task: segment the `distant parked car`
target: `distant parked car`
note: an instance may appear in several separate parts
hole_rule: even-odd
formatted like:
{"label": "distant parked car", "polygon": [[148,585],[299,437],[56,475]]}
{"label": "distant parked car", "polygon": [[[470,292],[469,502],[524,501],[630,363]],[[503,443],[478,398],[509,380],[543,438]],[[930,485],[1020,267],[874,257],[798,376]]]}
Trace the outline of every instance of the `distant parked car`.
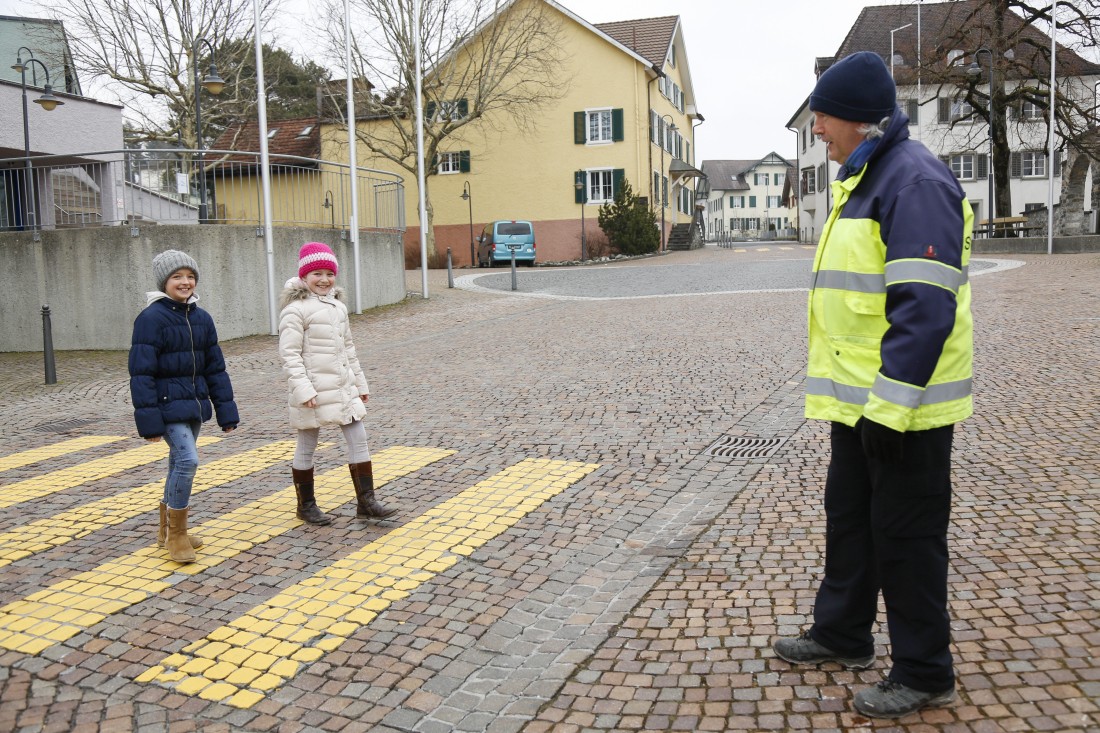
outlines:
{"label": "distant parked car", "polygon": [[534,265],[536,257],[536,244],[532,225],[530,221],[516,220],[497,220],[488,224],[478,238],[477,258],[479,267],[493,267],[499,263],[510,264],[513,248],[517,264]]}

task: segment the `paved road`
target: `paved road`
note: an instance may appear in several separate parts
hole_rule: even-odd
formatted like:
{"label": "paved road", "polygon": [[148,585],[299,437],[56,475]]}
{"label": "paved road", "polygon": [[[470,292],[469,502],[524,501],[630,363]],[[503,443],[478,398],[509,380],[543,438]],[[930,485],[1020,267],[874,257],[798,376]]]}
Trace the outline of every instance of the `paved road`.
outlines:
{"label": "paved road", "polygon": [[[832,667],[793,669],[770,653],[770,639],[808,625],[821,558],[826,428],[801,418],[806,276],[812,249],[776,246],[690,252],[597,267],[520,270],[521,293],[512,293],[507,271],[460,271],[458,289],[447,289],[445,273],[430,272],[430,296],[355,317],[356,340],[372,386],[369,423],[383,499],[402,508],[393,521],[357,524],[338,431],[318,454],[319,496],[340,519],[323,529],[293,519],[283,385],[270,336],[225,344],[244,423],[230,436],[208,430],[192,512],[207,545],[187,569],[170,563],[152,541],[164,459],[133,434],[122,353],[58,354],[58,386],[41,386],[41,355],[0,354],[0,507],[0,731],[326,731],[835,730],[872,725],[849,712],[852,691],[879,679],[889,663],[883,632],[876,668],[855,674]],[[1097,730],[1100,675],[1098,388],[1100,258],[1092,254],[977,261],[973,267],[977,332],[976,417],[959,428],[951,600],[961,698],[953,707],[911,716],[890,729],[915,731]]]}

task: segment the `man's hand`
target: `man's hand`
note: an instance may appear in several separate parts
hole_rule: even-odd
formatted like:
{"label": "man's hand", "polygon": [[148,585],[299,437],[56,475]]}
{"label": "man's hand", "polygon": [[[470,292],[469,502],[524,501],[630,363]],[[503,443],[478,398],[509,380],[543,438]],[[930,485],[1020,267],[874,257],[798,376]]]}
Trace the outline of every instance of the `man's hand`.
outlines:
{"label": "man's hand", "polygon": [[866,455],[883,463],[901,463],[903,458],[903,443],[904,433],[893,429],[864,417],[857,422],[856,429],[859,434]]}

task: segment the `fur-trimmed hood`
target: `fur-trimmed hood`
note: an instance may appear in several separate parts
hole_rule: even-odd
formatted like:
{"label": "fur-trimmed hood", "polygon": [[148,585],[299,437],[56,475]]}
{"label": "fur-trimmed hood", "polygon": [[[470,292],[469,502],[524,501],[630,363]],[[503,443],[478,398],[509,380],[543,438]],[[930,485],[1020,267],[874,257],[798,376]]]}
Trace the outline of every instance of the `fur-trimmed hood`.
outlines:
{"label": "fur-trimmed hood", "polygon": [[333,298],[339,301],[344,301],[344,289],[335,285],[329,295],[323,296],[317,296],[312,292],[301,278],[294,277],[285,282],[284,289],[280,292],[279,304],[280,310],[293,302],[307,299],[311,297],[326,298]]}

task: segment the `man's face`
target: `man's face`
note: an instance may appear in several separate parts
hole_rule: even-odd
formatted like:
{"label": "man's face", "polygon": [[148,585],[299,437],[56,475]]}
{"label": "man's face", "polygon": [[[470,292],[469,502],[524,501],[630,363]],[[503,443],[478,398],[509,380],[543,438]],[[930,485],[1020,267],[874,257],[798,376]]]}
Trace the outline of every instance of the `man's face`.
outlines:
{"label": "man's face", "polygon": [[819,112],[814,112],[814,123],[812,133],[818,136],[827,146],[827,157],[841,165],[845,163],[847,159],[859,144],[864,141],[864,136],[857,130],[865,123],[845,120]]}

